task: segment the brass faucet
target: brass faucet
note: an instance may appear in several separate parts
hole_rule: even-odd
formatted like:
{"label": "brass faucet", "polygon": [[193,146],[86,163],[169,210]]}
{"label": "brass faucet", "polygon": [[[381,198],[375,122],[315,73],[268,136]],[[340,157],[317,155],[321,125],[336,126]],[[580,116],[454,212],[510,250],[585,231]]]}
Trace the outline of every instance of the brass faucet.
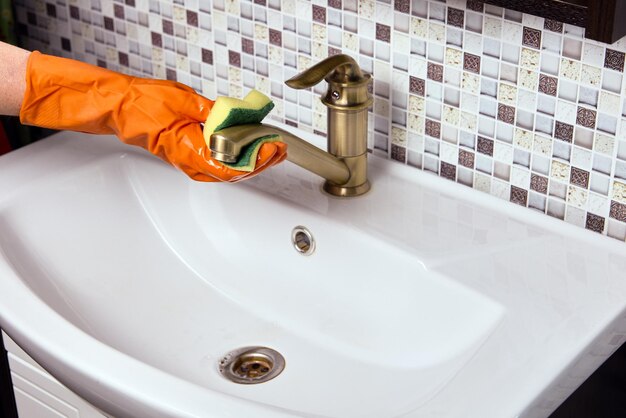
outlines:
{"label": "brass faucet", "polygon": [[322,103],[328,107],[327,122],[327,143],[328,153],[283,129],[267,124],[255,124],[235,126],[214,133],[209,140],[213,158],[226,162],[234,162],[244,146],[263,136],[270,135],[279,135],[288,146],[287,155],[288,160],[326,179],[323,187],[325,191],[332,195],[345,197],[363,195],[371,188],[367,176],[367,147],[368,107],[373,103],[367,87],[371,80],[371,75],[363,73],[354,59],[347,55],[337,55],[328,58],[286,81],[287,86],[297,89],[309,88],[326,79],[328,85],[327,93],[321,98]]}

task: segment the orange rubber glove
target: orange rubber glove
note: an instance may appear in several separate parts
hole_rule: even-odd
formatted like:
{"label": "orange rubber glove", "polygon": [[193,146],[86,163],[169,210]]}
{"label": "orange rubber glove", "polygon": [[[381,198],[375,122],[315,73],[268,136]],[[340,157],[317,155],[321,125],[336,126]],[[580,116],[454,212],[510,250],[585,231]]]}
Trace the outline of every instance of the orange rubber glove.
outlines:
{"label": "orange rubber glove", "polygon": [[278,142],[264,144],[259,151],[255,171],[244,172],[228,168],[210,157],[211,152],[206,145],[200,124],[206,120],[214,102],[197,94],[189,87],[177,82],[133,77],[77,61],[42,54],[36,51],[30,54],[26,74],[26,90],[20,112],[20,121],[25,124],[55,129],[71,130],[97,134],[115,134],[124,143],[140,146],[186,173],[192,179],[200,181],[225,181],[234,182],[254,175],[286,158],[286,144]]}

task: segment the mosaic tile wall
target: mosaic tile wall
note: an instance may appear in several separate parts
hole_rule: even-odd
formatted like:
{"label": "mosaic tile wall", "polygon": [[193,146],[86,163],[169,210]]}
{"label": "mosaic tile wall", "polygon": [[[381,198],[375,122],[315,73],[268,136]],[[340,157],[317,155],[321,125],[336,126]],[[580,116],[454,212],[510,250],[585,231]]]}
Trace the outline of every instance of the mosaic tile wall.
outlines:
{"label": "mosaic tile wall", "polygon": [[343,52],[356,57],[364,69],[373,74],[375,102],[372,108],[369,145],[376,153],[622,241],[626,239],[626,84],[624,77],[626,40],[610,45],[586,40],[580,28],[484,4],[476,0],[397,0],[393,1],[353,0],[304,1],[298,0],[179,0],[169,1],[147,0],[17,0],[18,28],[28,48],[75,58],[127,73],[178,80],[213,98],[217,95],[241,96],[254,87],[272,96],[277,106],[271,117],[322,135],[326,128],[325,109],[316,98],[324,86],[311,91],[293,91],[282,82],[326,56]]}

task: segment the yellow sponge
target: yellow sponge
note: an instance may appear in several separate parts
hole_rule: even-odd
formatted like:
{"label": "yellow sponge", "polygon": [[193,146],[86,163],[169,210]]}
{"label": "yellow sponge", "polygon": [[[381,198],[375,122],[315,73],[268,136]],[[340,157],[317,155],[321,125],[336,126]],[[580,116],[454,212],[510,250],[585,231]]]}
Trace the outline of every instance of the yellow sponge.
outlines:
{"label": "yellow sponge", "polygon": [[268,97],[256,90],[251,90],[243,100],[234,98],[221,96],[217,98],[205,123],[203,130],[204,138],[207,145],[210,145],[210,136],[215,132],[231,126],[255,123],[260,123],[263,119],[273,108],[274,104]]}

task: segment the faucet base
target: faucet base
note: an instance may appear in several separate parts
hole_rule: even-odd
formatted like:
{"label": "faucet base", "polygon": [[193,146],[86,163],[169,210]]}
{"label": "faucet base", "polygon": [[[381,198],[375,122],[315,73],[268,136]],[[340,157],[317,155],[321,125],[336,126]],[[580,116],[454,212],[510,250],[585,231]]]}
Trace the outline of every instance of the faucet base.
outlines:
{"label": "faucet base", "polygon": [[362,195],[366,193],[370,190],[370,183],[366,179],[366,182],[360,185],[348,187],[344,186],[339,186],[328,181],[325,182],[323,186],[323,190],[328,193],[334,196],[343,197],[353,197]]}

